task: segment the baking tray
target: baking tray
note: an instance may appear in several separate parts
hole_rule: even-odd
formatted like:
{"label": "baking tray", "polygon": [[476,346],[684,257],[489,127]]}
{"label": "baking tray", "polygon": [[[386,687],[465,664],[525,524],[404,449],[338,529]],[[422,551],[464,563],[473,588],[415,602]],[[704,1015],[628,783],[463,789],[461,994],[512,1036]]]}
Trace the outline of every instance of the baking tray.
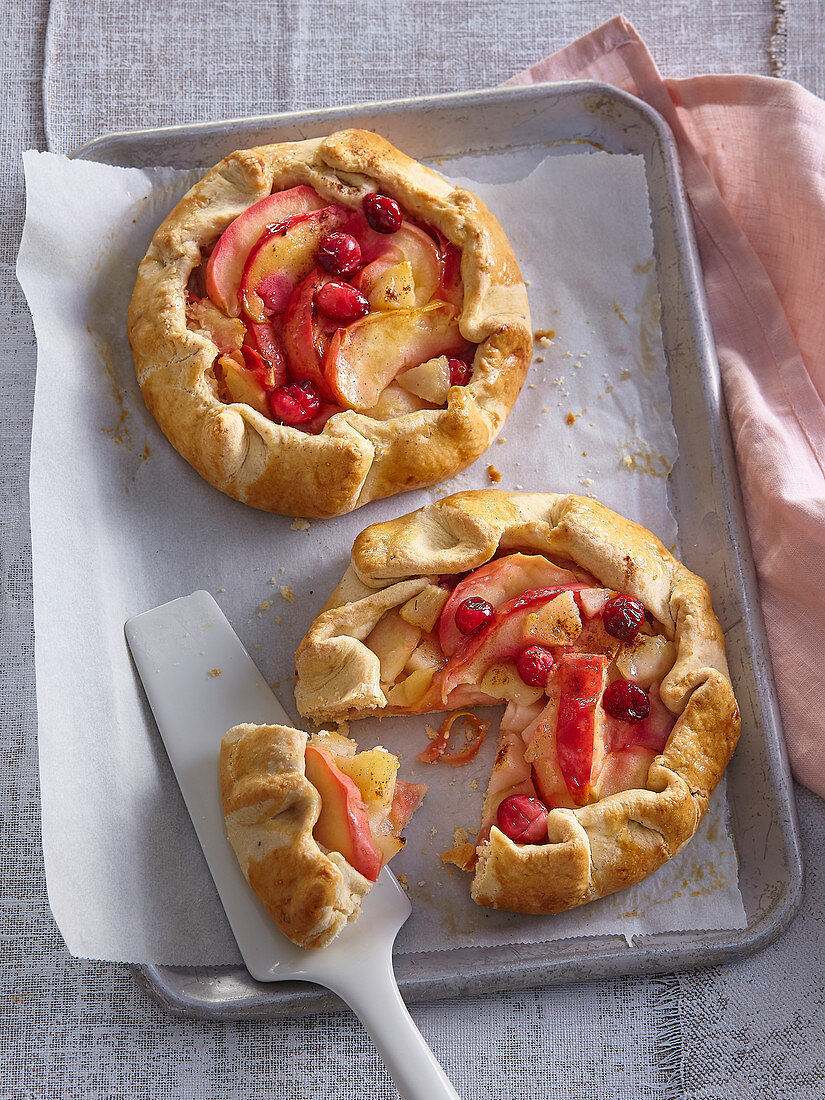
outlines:
{"label": "baking tray", "polygon": [[[608,85],[573,81],[441,96],[105,135],[76,150],[72,156],[122,166],[207,167],[238,147],[317,136],[351,125],[377,131],[416,158],[437,162],[448,175],[451,156],[538,147],[550,154],[578,152],[591,145],[615,153],[640,153],[645,160],[662,309],[662,327],[680,455],[668,485],[685,563],[708,580],[726,637],[732,678],[742,714],[742,738],[727,773],[733,831],[740,865],[740,886],[748,923],[744,930],[651,934],[628,946],[622,936],[583,937],[549,943],[413,953],[396,957],[394,969],[407,1002],[622,975],[651,973],[726,962],[766,946],[788,926],[800,902],[803,874],[793,796],[750,548],[697,255],[673,138],[663,119],[645,103]],[[241,967],[132,966],[137,983],[170,1012],[213,1019],[261,1018],[340,1009],[334,996],[306,983],[259,984]]]}

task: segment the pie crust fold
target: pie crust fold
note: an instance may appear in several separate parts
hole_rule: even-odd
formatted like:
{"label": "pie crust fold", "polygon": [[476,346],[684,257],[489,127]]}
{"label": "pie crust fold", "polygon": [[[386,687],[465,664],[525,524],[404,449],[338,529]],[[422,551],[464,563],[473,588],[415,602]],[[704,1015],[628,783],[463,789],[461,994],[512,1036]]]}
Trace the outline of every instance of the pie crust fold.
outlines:
{"label": "pie crust fold", "polygon": [[558,565],[584,570],[604,586],[640,601],[663,636],[675,646],[675,660],[659,686],[659,697],[676,721],[662,751],[651,760],[644,787],[621,791],[582,806],[549,810],[547,843],[517,845],[493,824],[488,841],[479,845],[471,893],[480,905],[521,912],[550,914],[594,900],[645,878],[681,850],[694,834],[739,738],[740,718],[727,667],[722,630],[714,612],[707,583],[683,566],[651,532],[588,498],[546,493],[517,493],[491,489],[456,494],[397,519],[368,527],[355,540],[349,570],[296,650],[296,700],[301,713],[317,721],[445,709],[440,697],[431,695],[418,707],[389,706],[381,681],[379,658],[363,643],[385,612],[402,606],[441,578],[477,569],[498,555],[516,552],[543,555]]}
{"label": "pie crust fold", "polygon": [[[358,130],[345,130],[328,136],[237,151],[225,158],[186,194],[158,229],[140,267],[128,317],[128,331],[140,387],[147,405],[173,446],[209,483],[231,497],[265,511],[312,517],[330,517],[348,512],[370,501],[437,482],[464,469],[484,452],[500,430],[522,386],[533,347],[526,292],[515,258],[500,226],[480,200],[404,154],[378,135]],[[450,387],[445,408],[427,408],[383,421],[352,410],[336,413],[317,436],[274,422],[248,404],[223,402],[213,365],[219,349],[207,334],[187,327],[186,308],[188,282],[207,249],[240,214],[271,193],[305,185],[329,203],[355,208],[371,190],[394,198],[411,217],[430,224],[460,251],[464,299],[458,323],[462,337],[477,345],[470,384]]]}
{"label": "pie crust fold", "polygon": [[326,947],[349,921],[359,916],[361,901],[373,884],[347,863],[339,852],[324,853],[312,836],[321,807],[319,791],[306,779],[303,767],[308,734],[287,726],[240,724],[229,731],[222,740],[219,765],[220,785],[228,838],[249,883],[280,930],[301,947]]}

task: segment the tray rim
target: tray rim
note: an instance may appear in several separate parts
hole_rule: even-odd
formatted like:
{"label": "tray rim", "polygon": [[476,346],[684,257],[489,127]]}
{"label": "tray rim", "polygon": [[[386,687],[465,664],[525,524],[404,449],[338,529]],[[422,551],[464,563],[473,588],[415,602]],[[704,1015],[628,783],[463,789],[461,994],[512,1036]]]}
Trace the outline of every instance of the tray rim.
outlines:
{"label": "tray rim", "polygon": [[[768,914],[742,930],[694,930],[687,935],[703,937],[702,946],[688,949],[667,943],[679,934],[657,933],[638,938],[631,956],[622,936],[576,937],[559,942],[590,949],[580,952],[599,962],[599,971],[573,977],[562,976],[563,960],[519,960],[518,969],[496,979],[485,966],[455,979],[403,978],[399,981],[406,1000],[414,1002],[584,980],[659,973],[727,963],[767,947],[788,928],[801,902],[804,874],[794,797],[751,550],[726,415],[718,425],[722,464],[730,490],[723,501],[739,541],[735,548],[743,583],[743,607],[750,617],[749,636],[763,655],[768,677],[762,692],[770,720],[765,737],[772,773],[787,857],[788,883],[780,898],[769,907]],[[279,129],[304,125],[308,127],[346,118],[350,125],[371,114],[399,114],[437,109],[481,108],[508,100],[525,101],[589,94],[612,100],[635,112],[652,129],[659,144],[674,205],[673,214],[684,250],[682,257],[696,295],[685,307],[706,352],[699,377],[722,388],[706,303],[705,290],[674,139],[665,119],[650,105],[627,92],[597,81],[564,81],[358,103],[327,108],[110,132],[94,138],[71,151],[70,159],[97,160],[111,144],[179,136],[213,135],[216,128]],[[305,982],[299,1004],[288,1002],[289,992],[276,986],[259,986],[265,993],[223,1008],[174,993],[168,976],[178,970],[193,974],[243,971],[243,966],[187,968],[155,964],[126,964],[140,988],[171,1014],[213,1019],[248,1019],[339,1010],[337,997]]]}

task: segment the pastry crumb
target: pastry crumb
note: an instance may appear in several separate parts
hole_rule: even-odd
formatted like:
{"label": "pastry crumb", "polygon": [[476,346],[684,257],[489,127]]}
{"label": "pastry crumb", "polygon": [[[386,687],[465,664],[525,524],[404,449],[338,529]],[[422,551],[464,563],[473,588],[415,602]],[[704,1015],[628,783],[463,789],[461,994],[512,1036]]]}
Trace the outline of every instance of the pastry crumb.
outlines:
{"label": "pastry crumb", "polygon": [[214,678],[220,676],[222,672],[222,668],[214,668],[208,671],[209,677]]}
{"label": "pastry crumb", "polygon": [[504,444],[506,441],[506,437],[502,436],[499,436],[496,441],[499,444]]}
{"label": "pastry crumb", "polygon": [[478,789],[478,781],[475,779],[473,779],[470,784],[471,789],[476,790]]}
{"label": "pastry crumb", "polygon": [[438,831],[436,826],[432,826],[430,830],[429,831],[428,835],[431,839],[435,837],[436,836]]}
{"label": "pastry crumb", "polygon": [[279,589],[281,597],[288,602],[293,603],[295,599],[294,594],[290,585],[281,585]]}
{"label": "pastry crumb", "polygon": [[568,426],[572,426],[578,418],[571,410],[567,415],[566,419],[566,423]]}
{"label": "pastry crumb", "polygon": [[406,873],[401,872],[396,875],[396,877],[399,883],[405,891],[408,891],[409,887],[408,877]]}
{"label": "pastry crumb", "polygon": [[261,602],[258,607],[258,611],[265,611],[271,609],[272,605],[272,601],[267,599]]}
{"label": "pastry crumb", "polygon": [[529,384],[528,387],[528,389],[536,389],[536,388],[535,384]]}
{"label": "pastry crumb", "polygon": [[622,459],[622,465],[628,468],[632,468],[634,464],[634,458],[630,455],[625,455]]}
{"label": "pastry crumb", "polygon": [[295,518],[290,526],[290,530],[310,532],[310,524],[306,519],[300,518]]}
{"label": "pastry crumb", "polygon": [[590,487],[592,484],[592,479],[590,478],[584,478],[581,483],[585,487]]}
{"label": "pastry crumb", "polygon": [[277,625],[280,625],[282,621],[281,616],[275,616],[275,621]]}
{"label": "pastry crumb", "polygon": [[226,591],[226,589],[222,587],[217,590],[221,593],[225,593]]}
{"label": "pastry crumb", "polygon": [[422,881],[418,881],[417,885],[418,887],[422,887],[426,884],[424,880],[420,880]]}
{"label": "pastry crumb", "polygon": [[551,329],[538,329],[534,334],[534,340],[543,347],[549,346],[555,338],[556,334],[555,330]]}
{"label": "pastry crumb", "polygon": [[631,379],[631,373],[629,369],[626,369],[621,372],[619,379],[621,381],[625,381]]}
{"label": "pastry crumb", "polygon": [[499,483],[502,479],[502,473],[491,463],[487,468],[487,472],[489,479],[492,483]]}
{"label": "pastry crumb", "polygon": [[544,357],[540,356],[536,356],[534,360],[535,363],[543,363],[544,361]]}

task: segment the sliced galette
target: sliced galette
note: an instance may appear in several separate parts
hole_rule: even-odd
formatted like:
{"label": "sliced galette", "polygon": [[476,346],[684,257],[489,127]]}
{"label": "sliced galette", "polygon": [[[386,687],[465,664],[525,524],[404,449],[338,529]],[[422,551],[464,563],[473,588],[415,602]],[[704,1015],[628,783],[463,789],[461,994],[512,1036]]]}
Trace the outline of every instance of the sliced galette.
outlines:
{"label": "sliced galette", "polygon": [[350,129],[325,137],[240,151],[228,156],[191,189],[158,229],[140,269],[129,313],[129,335],[143,397],[170,441],[207,481],[231,496],[264,510],[304,516],[334,516],[400,491],[431,484],[464,469],[486,449],[500,429],[522,386],[532,350],[526,292],[514,255],[498,223],[479,200],[370,133]]}
{"label": "sliced galette", "polygon": [[[462,709],[473,705],[505,703],[498,750],[486,797],[475,853],[472,897],[482,905],[521,912],[552,913],[587,902],[644,878],[679,851],[693,835],[739,737],[739,715],[727,669],[723,636],[705,582],[688,570],[650,532],[587,498],[490,490],[457,494],[393,521],[368,527],[355,541],[350,569],[298,648],[296,698],[300,712],[317,721]],[[449,744],[447,724],[423,757],[434,760]]]}
{"label": "sliced galette", "polygon": [[247,880],[280,930],[301,947],[324,947],[360,912],[361,902],[385,864],[405,845],[400,834],[423,797],[427,787],[398,780],[399,759],[379,746],[359,753],[355,742],[337,733],[324,731],[311,735],[285,725],[243,725],[232,728],[222,740],[220,756],[220,784],[227,834]]}

